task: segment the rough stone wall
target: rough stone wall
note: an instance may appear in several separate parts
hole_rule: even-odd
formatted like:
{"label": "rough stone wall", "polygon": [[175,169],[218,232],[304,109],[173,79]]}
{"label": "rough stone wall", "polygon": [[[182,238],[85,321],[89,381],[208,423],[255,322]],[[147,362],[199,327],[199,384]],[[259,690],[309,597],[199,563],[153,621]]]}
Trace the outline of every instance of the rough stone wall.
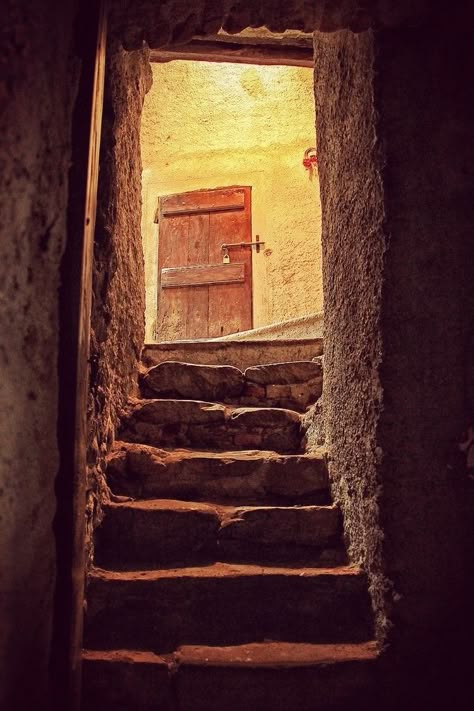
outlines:
{"label": "rough stone wall", "polygon": [[281,32],[287,29],[328,32],[344,29],[360,32],[372,27],[391,26],[417,21],[432,4],[427,0],[372,0],[362,3],[358,0],[343,0],[328,2],[324,0],[292,0],[286,3],[279,0],[238,0],[201,0],[193,2],[181,0],[114,0],[115,19],[126,49],[139,49],[145,40],[151,48],[156,48],[174,42],[189,41],[193,35],[215,34],[222,27],[229,32],[236,33],[248,27],[260,27],[264,25],[272,32]]}
{"label": "rough stone wall", "polygon": [[140,120],[144,97],[151,85],[151,74],[147,51],[125,52],[111,33],[108,49],[99,181],[98,208],[94,248],[93,293],[91,333],[89,420],[89,485],[87,542],[90,546],[93,520],[100,514],[100,498],[107,495],[103,472],[104,458],[114,438],[119,412],[136,385],[138,364],[144,340],[144,319],[145,305],[143,252],[141,241],[141,191]]}
{"label": "rough stone wall", "polygon": [[[466,379],[474,326],[474,242],[472,231],[474,220],[474,150],[472,134],[474,115],[473,83],[464,81],[474,70],[474,54],[468,30],[445,31],[444,21],[419,31],[382,32],[377,38],[376,100],[385,153],[384,184],[387,233],[389,237],[383,276],[381,329],[384,355],[381,370],[384,406],[379,426],[378,443],[381,449],[383,498],[381,510],[386,568],[398,597],[392,613],[393,624],[392,645],[415,657],[428,648],[430,657],[472,632],[474,516],[474,485],[467,475],[458,447],[466,427],[473,424]],[[465,28],[473,25],[466,13]]]}
{"label": "rough stone wall", "polygon": [[336,497],[343,504],[345,531],[352,559],[363,562],[370,573],[371,587],[380,633],[386,624],[387,608],[381,558],[381,534],[379,518],[379,480],[376,432],[380,414],[381,390],[378,370],[381,359],[380,309],[383,256],[385,248],[384,221],[384,200],[381,177],[381,154],[375,131],[376,115],[373,92],[374,62],[372,32],[358,34],[343,32],[332,35],[315,35],[315,97],[323,225],[323,283],[325,303],[324,408],[332,480]]}
{"label": "rough stone wall", "polygon": [[78,67],[72,58],[72,29],[75,3],[67,0],[59,4],[50,0],[40,3],[18,0],[2,5],[0,108],[0,398],[0,607],[0,708],[5,709],[43,708],[49,661],[55,575],[55,544],[52,525],[55,511],[54,482],[58,467],[57,417],[58,305],[59,267],[66,236],[66,214],[72,107],[77,85]]}
{"label": "rough stone wall", "polygon": [[463,82],[473,69],[473,55],[468,35],[459,29],[448,33],[435,24],[418,29],[386,30],[355,37],[345,32],[316,39],[315,86],[323,223],[323,264],[325,296],[325,415],[335,492],[342,504],[352,556],[365,564],[369,573],[379,637],[389,644],[385,668],[392,674],[401,662],[404,670],[398,690],[417,685],[425,704],[445,693],[456,708],[464,708],[457,695],[465,691],[462,658],[446,659],[445,650],[467,641],[472,632],[473,490],[458,444],[473,415],[466,388],[474,319],[474,242],[472,238],[473,204],[472,88]]}

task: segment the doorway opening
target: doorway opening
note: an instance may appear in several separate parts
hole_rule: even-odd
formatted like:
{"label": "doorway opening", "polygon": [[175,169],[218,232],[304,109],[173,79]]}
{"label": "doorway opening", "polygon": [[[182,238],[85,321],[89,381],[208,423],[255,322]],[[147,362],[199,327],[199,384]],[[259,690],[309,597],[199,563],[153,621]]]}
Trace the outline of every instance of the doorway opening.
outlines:
{"label": "doorway opening", "polygon": [[255,338],[268,331],[267,337],[288,337],[285,324],[301,320],[315,319],[320,336],[323,305],[321,263],[321,215],[317,167],[312,63],[312,36],[296,32],[277,37],[262,29],[231,36],[221,33],[212,40],[196,40],[174,51],[152,51],[153,85],[145,99],[141,125],[142,185],[142,232],[145,266],[147,343],[215,338]]}

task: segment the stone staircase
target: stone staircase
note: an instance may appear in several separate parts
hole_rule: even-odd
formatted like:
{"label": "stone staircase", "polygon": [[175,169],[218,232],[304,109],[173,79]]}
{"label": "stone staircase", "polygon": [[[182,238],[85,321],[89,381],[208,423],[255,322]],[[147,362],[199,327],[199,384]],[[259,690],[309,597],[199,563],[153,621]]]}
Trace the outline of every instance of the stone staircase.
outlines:
{"label": "stone staircase", "polygon": [[113,497],[104,507],[105,518],[96,531],[95,564],[88,581],[83,678],[83,711],[217,711],[338,711],[343,708],[368,708],[378,650],[372,639],[372,617],[365,574],[348,563],[341,538],[341,519],[338,507],[331,502],[323,452],[305,453],[302,414],[322,393],[321,343],[309,342],[301,360],[301,342],[286,345],[284,362],[255,366],[256,344],[241,342],[226,352],[235,365],[221,364],[221,344],[173,344],[175,360],[166,361],[167,347],[144,353],[147,367],[141,377],[141,399],[131,400],[122,420],[120,437],[109,457],[107,475]]}

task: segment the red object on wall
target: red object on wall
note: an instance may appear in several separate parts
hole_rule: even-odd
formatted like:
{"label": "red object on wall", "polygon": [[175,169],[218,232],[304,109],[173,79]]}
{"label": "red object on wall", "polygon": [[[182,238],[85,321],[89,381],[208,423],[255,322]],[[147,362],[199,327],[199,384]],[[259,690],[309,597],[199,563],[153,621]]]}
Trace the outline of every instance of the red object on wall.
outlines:
{"label": "red object on wall", "polygon": [[305,152],[303,160],[303,164],[306,169],[311,169],[317,165],[317,157],[315,148],[308,148]]}

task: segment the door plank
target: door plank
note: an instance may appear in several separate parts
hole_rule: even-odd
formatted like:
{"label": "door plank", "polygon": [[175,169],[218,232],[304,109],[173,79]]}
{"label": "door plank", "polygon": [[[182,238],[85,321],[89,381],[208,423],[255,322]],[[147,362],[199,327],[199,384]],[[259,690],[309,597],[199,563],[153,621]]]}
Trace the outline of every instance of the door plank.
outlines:
{"label": "door plank", "polygon": [[[185,331],[185,338],[200,338],[208,336],[209,305],[209,289],[204,285],[193,289],[186,289],[187,307],[187,317]],[[194,214],[189,216],[188,250],[187,265],[207,264],[209,251],[209,213],[205,214]]]}
{"label": "door plank", "polygon": [[241,263],[233,263],[229,264],[197,265],[188,267],[166,268],[161,271],[161,285],[163,289],[179,287],[193,287],[197,286],[230,283],[240,283],[244,281],[245,277],[245,265]]}
{"label": "door plank", "polygon": [[227,188],[207,191],[196,191],[188,193],[172,195],[161,198],[161,216],[194,213],[204,213],[216,211],[245,210],[245,193],[243,188]]}
{"label": "door plank", "polygon": [[[217,337],[252,328],[252,287],[251,248],[245,247],[229,249],[231,263],[240,263],[244,265],[244,283],[222,284],[210,286],[209,297],[209,337]],[[219,262],[222,258],[221,243],[242,242],[251,242],[251,188],[240,188],[244,192],[245,208],[242,212],[220,213],[210,213],[210,220],[209,258],[211,262]]]}
{"label": "door plank", "polygon": [[[159,250],[159,264],[165,267],[175,267],[187,263],[189,223],[189,216],[182,217],[171,217],[164,219],[160,229]],[[159,295],[157,329],[157,335],[160,340],[169,340],[185,338],[188,315],[188,297],[184,291],[177,290],[172,299],[166,298],[159,282]]]}

